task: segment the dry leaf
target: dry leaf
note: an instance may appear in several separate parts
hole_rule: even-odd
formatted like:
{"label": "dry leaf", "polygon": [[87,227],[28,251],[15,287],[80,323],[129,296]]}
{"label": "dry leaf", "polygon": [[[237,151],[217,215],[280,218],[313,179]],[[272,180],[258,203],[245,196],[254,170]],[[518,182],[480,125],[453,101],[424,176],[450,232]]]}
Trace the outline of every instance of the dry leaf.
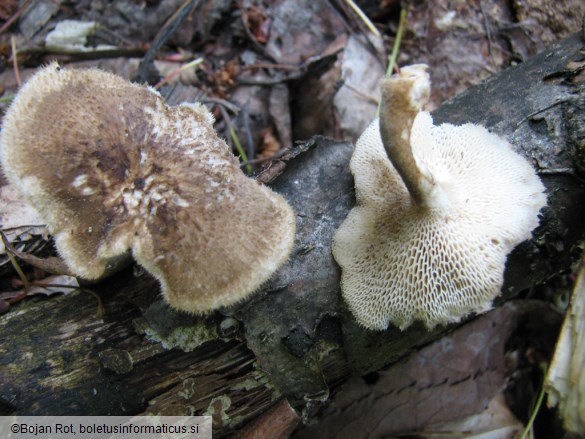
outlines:
{"label": "dry leaf", "polygon": [[579,270],[578,278],[573,291],[570,306],[566,313],[564,323],[557,344],[552,363],[549,368],[545,382],[545,389],[548,395],[547,405],[552,406],[558,405],[560,414],[563,419],[565,428],[572,433],[585,434],[585,371],[584,367],[585,361],[585,255]]}

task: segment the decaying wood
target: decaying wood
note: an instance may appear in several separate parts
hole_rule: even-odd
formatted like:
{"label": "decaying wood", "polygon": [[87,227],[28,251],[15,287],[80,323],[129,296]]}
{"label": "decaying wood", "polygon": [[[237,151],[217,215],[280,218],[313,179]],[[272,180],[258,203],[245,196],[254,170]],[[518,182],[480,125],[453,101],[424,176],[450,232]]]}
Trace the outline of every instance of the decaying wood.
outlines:
{"label": "decaying wood", "polygon": [[0,325],[3,341],[0,353],[0,382],[3,414],[13,410],[21,414],[50,415],[71,415],[136,413],[189,415],[195,412],[214,415],[214,432],[221,436],[228,427],[259,415],[280,399],[280,394],[272,385],[267,375],[258,369],[253,353],[239,340],[240,324],[232,319],[216,316],[200,320],[170,312],[158,299],[158,286],[151,278],[122,273],[97,287],[105,307],[103,318],[97,316],[97,301],[89,294],[79,293],[46,299],[35,298],[3,315]]}
{"label": "decaying wood", "polygon": [[[331,391],[353,374],[365,374],[393,363],[450,328],[440,328],[430,333],[417,324],[405,332],[392,328],[384,332],[371,332],[358,327],[342,303],[339,288],[339,269],[332,258],[330,248],[333,233],[354,203],[353,182],[348,165],[353,145],[315,136],[306,146],[307,151],[290,160],[272,186],[288,198],[298,214],[298,231],[295,248],[289,261],[249,303],[201,319],[170,311],[158,298],[158,286],[147,274],[129,269],[91,288],[100,294],[106,307],[103,318],[97,318],[95,298],[80,292],[65,296],[28,299],[0,317],[0,332],[4,341],[0,346],[0,415],[12,411],[21,414],[213,414],[216,438],[250,421],[286,397],[292,406],[311,416],[328,398]],[[550,198],[534,240],[519,246],[509,259],[504,298],[514,297],[522,290],[541,283],[570,267],[582,236],[585,213],[581,206],[585,187],[575,169],[582,169],[583,131],[585,92],[583,88],[583,42],[577,34],[533,59],[507,71],[442,106],[434,115],[437,122],[478,122],[507,137],[522,152],[537,164]]]}
{"label": "decaying wood", "polygon": [[299,416],[286,400],[282,400],[269,410],[250,423],[240,430],[234,435],[234,439],[286,439],[295,429],[301,420]]}

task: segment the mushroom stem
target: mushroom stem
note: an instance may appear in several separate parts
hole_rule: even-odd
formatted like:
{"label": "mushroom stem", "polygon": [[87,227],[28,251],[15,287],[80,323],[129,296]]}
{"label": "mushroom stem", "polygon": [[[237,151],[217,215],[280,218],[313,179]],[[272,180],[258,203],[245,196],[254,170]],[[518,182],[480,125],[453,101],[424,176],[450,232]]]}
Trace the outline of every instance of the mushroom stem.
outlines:
{"label": "mushroom stem", "polygon": [[401,177],[409,193],[418,205],[427,205],[435,183],[432,175],[424,163],[416,158],[412,150],[411,135],[414,119],[428,101],[430,93],[430,80],[424,64],[419,64],[402,68],[400,72],[384,79],[381,85],[382,94],[379,120],[382,142],[388,157]]}

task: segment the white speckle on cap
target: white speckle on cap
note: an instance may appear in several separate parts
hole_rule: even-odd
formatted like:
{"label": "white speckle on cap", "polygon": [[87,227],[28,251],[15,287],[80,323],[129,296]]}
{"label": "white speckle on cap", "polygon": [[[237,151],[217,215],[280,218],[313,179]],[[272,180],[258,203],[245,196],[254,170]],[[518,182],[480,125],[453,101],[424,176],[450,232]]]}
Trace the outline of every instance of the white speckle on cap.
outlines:
{"label": "white speckle on cap", "polygon": [[21,89],[5,115],[0,140],[0,159],[7,178],[39,211],[54,237],[59,254],[76,275],[90,279],[101,278],[114,260],[129,253],[160,281],[163,295],[172,307],[191,312],[204,312],[243,300],[261,286],[287,259],[294,241],[295,215],[283,197],[245,176],[227,144],[213,130],[214,116],[202,105],[197,103],[170,107],[153,88],[131,83],[115,75],[96,69],[61,69],[54,63],[37,72]]}

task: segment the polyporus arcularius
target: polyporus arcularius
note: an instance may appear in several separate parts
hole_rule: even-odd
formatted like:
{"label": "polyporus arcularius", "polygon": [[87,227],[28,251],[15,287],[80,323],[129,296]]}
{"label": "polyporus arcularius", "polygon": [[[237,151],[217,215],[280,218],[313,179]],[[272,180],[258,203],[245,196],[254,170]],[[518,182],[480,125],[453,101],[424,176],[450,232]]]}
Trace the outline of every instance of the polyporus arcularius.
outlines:
{"label": "polyporus arcularius", "polygon": [[357,204],[334,236],[333,254],[342,269],[342,293],[349,307],[360,324],[370,329],[385,330],[390,322],[402,329],[419,319],[430,329],[437,325],[458,321],[467,314],[485,312],[491,308],[493,299],[500,294],[507,255],[519,243],[531,237],[531,232],[539,223],[538,213],[546,203],[544,187],[527,161],[515,152],[507,141],[487,131],[484,127],[471,124],[456,126],[449,124],[435,126],[429,113],[421,110],[429,99],[430,83],[425,64],[402,68],[401,73],[383,80],[380,117],[369,126],[358,140],[350,165],[355,181]]}
{"label": "polyporus arcularius", "polygon": [[228,146],[214,131],[212,114],[198,103],[169,107],[156,91],[148,87],[131,83],[117,76],[97,69],[77,70],[62,69],[55,62],[40,70],[21,89],[5,116],[0,141],[0,154],[4,173],[40,212],[47,222],[61,256],[76,275],[89,279],[99,279],[117,259],[129,254],[159,280],[165,298],[172,307],[191,312],[204,312],[240,301],[259,287],[288,257],[294,240],[295,215],[284,198],[244,175]]}

